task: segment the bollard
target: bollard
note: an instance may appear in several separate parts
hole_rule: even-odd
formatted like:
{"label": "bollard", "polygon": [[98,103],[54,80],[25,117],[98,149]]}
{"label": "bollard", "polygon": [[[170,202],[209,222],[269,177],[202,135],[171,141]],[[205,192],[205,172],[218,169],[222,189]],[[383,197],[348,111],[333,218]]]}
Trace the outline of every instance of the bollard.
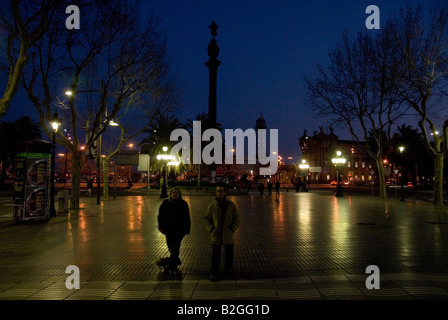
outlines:
{"label": "bollard", "polygon": [[67,190],[60,190],[58,193],[58,208],[57,212],[58,214],[63,213],[67,213],[68,211],[68,205],[69,191]]}

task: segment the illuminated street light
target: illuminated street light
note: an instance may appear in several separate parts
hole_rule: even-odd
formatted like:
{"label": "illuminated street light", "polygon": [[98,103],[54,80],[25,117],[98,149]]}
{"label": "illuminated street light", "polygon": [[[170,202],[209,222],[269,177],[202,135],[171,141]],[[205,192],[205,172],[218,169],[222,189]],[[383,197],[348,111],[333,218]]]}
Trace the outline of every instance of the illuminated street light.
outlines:
{"label": "illuminated street light", "polygon": [[336,158],[334,158],[333,157],[332,162],[337,168],[337,191],[335,195],[337,197],[343,197],[342,190],[342,186],[340,180],[340,166],[346,163],[346,159],[345,158],[340,155],[342,155],[341,151],[337,151],[336,154]]}
{"label": "illuminated street light", "polygon": [[74,91],[74,92],[70,90],[66,90],[64,93],[66,94],[64,95],[71,96],[78,93],[91,93],[100,92],[103,90],[99,89],[93,89],[89,90],[78,90]]}
{"label": "illuminated street light", "polygon": [[[84,93],[89,92],[93,93],[96,92],[100,92],[103,90],[78,90],[74,92],[70,90],[67,90],[63,93],[68,96],[70,97],[75,94],[78,93]],[[110,120],[109,123],[110,126],[119,126],[119,124],[113,120]]]}

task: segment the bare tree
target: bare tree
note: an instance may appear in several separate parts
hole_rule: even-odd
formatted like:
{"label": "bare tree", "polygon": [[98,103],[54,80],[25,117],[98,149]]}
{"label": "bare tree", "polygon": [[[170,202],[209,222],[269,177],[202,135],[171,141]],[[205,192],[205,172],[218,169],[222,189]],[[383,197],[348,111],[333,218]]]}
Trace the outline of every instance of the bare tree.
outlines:
{"label": "bare tree", "polygon": [[[352,135],[358,143],[360,147],[365,148],[368,153],[376,162],[378,171],[380,190],[380,197],[386,198],[386,187],[382,160],[383,151],[388,145],[391,138],[392,127],[401,116],[405,113],[406,109],[402,107],[401,99],[395,90],[397,56],[393,50],[392,42],[390,31],[393,27],[389,21],[378,33],[367,32],[361,32],[353,38],[346,32],[342,35],[342,40],[330,54],[329,66],[323,67],[319,65],[316,78],[305,77],[306,88],[308,96],[308,105],[315,111],[325,116],[329,116],[332,121],[346,125]],[[371,143],[366,143],[369,139]]]}
{"label": "bare tree", "polygon": [[20,80],[24,69],[29,60],[29,54],[30,48],[38,42],[47,31],[49,26],[54,19],[56,11],[61,8],[62,1],[32,0],[21,1],[19,0],[11,0],[8,4],[5,2],[0,9],[0,28],[7,31],[7,36],[6,47],[1,48],[6,54],[7,61],[0,62],[0,68],[8,74],[7,83],[0,101],[0,119],[6,114],[10,106],[12,100],[16,94],[20,84]]}
{"label": "bare tree", "polygon": [[[115,154],[127,140],[141,132],[151,121],[154,115],[166,108],[171,86],[168,76],[169,71],[164,40],[154,20],[149,20],[145,26],[139,16],[138,1],[126,1],[122,0],[106,1],[84,0],[79,6],[84,13],[81,30],[66,30],[55,23],[33,52],[33,61],[22,83],[40,116],[40,122],[45,131],[50,135],[47,125],[55,107],[72,131],[72,141],[58,133],[57,142],[70,149],[73,155],[71,202],[71,209],[79,208],[81,155],[80,142],[85,137],[85,146],[87,150],[99,142],[102,134],[108,129],[110,123],[113,119],[121,125],[121,136],[111,154]],[[67,101],[60,98],[68,87],[72,94]],[[105,167],[100,157],[100,166]],[[42,90],[37,89],[36,83]]]}
{"label": "bare tree", "polygon": [[419,120],[418,124],[427,148],[434,158],[434,204],[443,206],[443,162],[448,150],[447,137],[448,120],[446,112],[446,98],[441,100],[441,94],[448,83],[448,5],[438,6],[432,10],[426,18],[420,7],[414,8],[410,7],[403,11],[395,20],[396,27],[393,33],[401,63],[400,80],[396,89],[410,106],[416,111]]}
{"label": "bare tree", "polygon": [[[136,112],[135,104],[138,102],[133,99],[137,96],[141,96],[142,92],[137,91],[132,95],[132,99],[128,99],[125,106],[121,106],[119,114],[113,119],[119,129],[118,135],[113,135],[117,138],[111,140],[109,148],[101,159],[103,171],[103,182],[107,181],[109,174],[109,163],[120,151],[127,142],[145,133],[154,123],[158,117],[173,109],[177,104],[177,88],[175,82],[169,81],[162,86],[159,85],[156,91],[154,87],[150,92],[153,92],[153,96],[144,98],[145,103],[139,106],[145,108],[138,110],[141,112]],[[103,196],[104,200],[108,200],[108,183],[103,183]],[[136,125],[137,117],[140,117],[144,115],[140,125]],[[160,80],[161,76],[156,79]]]}

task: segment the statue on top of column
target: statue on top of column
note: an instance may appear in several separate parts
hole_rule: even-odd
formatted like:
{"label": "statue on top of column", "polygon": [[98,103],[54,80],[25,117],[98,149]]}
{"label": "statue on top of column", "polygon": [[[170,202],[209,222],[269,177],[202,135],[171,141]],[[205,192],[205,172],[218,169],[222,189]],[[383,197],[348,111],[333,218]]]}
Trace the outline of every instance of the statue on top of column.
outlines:
{"label": "statue on top of column", "polygon": [[214,40],[215,36],[217,36],[217,32],[218,26],[213,20],[212,23],[209,27],[210,31],[211,29],[211,34],[213,37]]}

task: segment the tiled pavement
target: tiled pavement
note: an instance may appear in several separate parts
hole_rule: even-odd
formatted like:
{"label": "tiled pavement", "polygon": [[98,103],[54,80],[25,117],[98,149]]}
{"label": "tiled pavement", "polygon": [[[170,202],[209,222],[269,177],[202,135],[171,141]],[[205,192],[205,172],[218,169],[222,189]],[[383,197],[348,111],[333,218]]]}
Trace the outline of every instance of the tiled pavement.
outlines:
{"label": "tiled pavement", "polygon": [[[181,256],[181,274],[176,280],[163,275],[154,263],[155,259],[167,253],[164,237],[157,230],[157,213],[161,200],[156,193],[134,194],[104,201],[98,206],[95,198],[82,198],[80,210],[60,215],[45,223],[14,224],[5,210],[12,209],[6,204],[0,204],[0,300],[239,300],[369,300],[400,299],[423,300],[448,298],[448,213],[446,208],[438,208],[428,203],[411,200],[402,203],[396,199],[381,200],[373,197],[359,195],[336,198],[330,192],[311,192],[305,193],[284,192],[278,197],[253,193],[248,195],[229,195],[229,199],[237,203],[243,221],[236,235],[235,254],[235,274],[218,282],[209,282],[208,274],[211,251],[209,235],[205,230],[202,219],[204,209],[213,198],[212,194],[184,196],[191,208],[192,232],[182,241]],[[365,269],[370,265],[377,265],[380,271],[380,289],[367,289]],[[67,289],[65,282],[68,276],[65,271],[70,264],[80,268],[80,289]]]}

